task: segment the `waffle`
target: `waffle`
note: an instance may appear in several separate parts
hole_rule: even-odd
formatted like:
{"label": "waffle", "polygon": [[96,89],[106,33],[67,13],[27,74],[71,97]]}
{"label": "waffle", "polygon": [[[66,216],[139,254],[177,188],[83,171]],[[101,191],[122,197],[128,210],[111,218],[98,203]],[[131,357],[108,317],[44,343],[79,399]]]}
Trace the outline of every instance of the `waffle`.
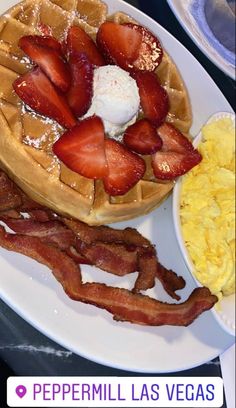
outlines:
{"label": "waffle", "polygon": [[[149,157],[145,157],[147,170],[143,178],[125,195],[116,197],[110,196],[104,191],[102,182],[85,178],[70,170],[52,154],[52,145],[64,131],[57,123],[40,116],[25,107],[14,92],[12,88],[12,83],[17,77],[32,68],[30,61],[18,47],[18,41],[23,35],[40,34],[40,28],[43,24],[48,25],[52,28],[52,34],[60,41],[64,40],[68,29],[72,24],[81,26],[95,40],[98,27],[107,19],[120,23],[134,21],[128,16],[119,12],[113,15],[108,15],[108,9],[105,3],[99,0],[27,0],[15,6],[0,18],[0,80],[1,84],[0,95],[0,165],[9,175],[31,198],[61,214],[79,219],[91,225],[97,225],[127,220],[148,213],[158,206],[168,195],[173,187],[173,182],[161,183],[156,180],[153,174]],[[168,55],[164,52],[164,58],[156,72],[162,84],[167,90],[170,100],[170,109],[167,119],[187,135],[191,125],[191,109],[186,89],[176,67]]]}

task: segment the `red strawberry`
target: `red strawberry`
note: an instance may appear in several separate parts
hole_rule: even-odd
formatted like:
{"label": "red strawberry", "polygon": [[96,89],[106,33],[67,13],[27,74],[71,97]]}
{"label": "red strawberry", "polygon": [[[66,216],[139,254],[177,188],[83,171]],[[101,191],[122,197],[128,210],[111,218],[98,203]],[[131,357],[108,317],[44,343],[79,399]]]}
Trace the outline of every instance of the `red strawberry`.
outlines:
{"label": "red strawberry", "polygon": [[148,30],[142,26],[130,23],[121,25],[113,22],[105,22],[100,27],[97,36],[97,43],[107,62],[109,63],[118,65],[122,68],[129,71],[154,71],[161,61],[163,53],[162,48],[157,38]]}
{"label": "red strawberry", "polygon": [[58,88],[64,92],[66,92],[70,85],[70,79],[69,70],[67,64],[63,59],[61,55],[61,47],[59,43],[52,37],[26,36],[20,39],[19,44],[20,48],[44,71],[51,80]]}
{"label": "red strawberry", "polygon": [[158,135],[159,135],[163,142],[162,151],[173,151],[181,153],[185,153],[186,151],[190,151],[190,152],[194,150],[194,148],[190,140],[186,137],[176,128],[171,124],[167,123],[163,123],[157,130]]}
{"label": "red strawberry", "polygon": [[67,94],[67,100],[72,110],[77,117],[83,116],[88,110],[91,104],[93,93],[93,67],[87,58],[86,54],[74,54],[76,53],[70,55],[69,66],[70,64],[71,76],[72,80],[71,82],[71,86]]}
{"label": "red strawberry", "polygon": [[53,146],[53,151],[64,164],[69,168],[85,177],[95,179],[100,179],[107,175],[108,169],[105,153],[104,144],[104,138],[105,138],[103,122],[99,117],[93,116],[80,122],[72,129],[66,132]]}
{"label": "red strawberry", "polygon": [[131,70],[138,71],[146,71],[153,72],[160,64],[162,60],[163,54],[163,50],[161,45],[158,39],[146,28],[142,26],[130,23],[124,24],[124,25],[129,27],[138,32],[142,35],[142,39],[141,46],[139,50],[138,57],[133,63],[133,69]]}
{"label": "red strawberry", "polygon": [[140,154],[152,154],[161,149],[162,145],[162,139],[158,136],[156,128],[146,119],[141,119],[127,129],[124,135],[124,142],[127,147],[136,152]]}
{"label": "red strawberry", "polygon": [[98,46],[105,58],[107,63],[119,65],[122,69],[130,70],[130,66],[139,56],[139,50],[141,46],[142,39],[142,35],[137,31],[127,26],[118,24],[111,22],[106,22],[101,25],[97,34],[97,42]]}
{"label": "red strawberry", "polygon": [[37,67],[17,79],[13,84],[13,88],[22,101],[35,111],[40,114],[55,120],[63,127],[70,128],[76,124],[76,120],[65,100],[57,91],[45,74]]}
{"label": "red strawberry", "polygon": [[21,39],[19,41],[19,45],[23,50],[23,47],[27,47],[28,42],[30,42],[40,46],[51,48],[58,52],[62,57],[62,47],[61,45],[53,36],[49,35],[39,36],[41,35],[29,35],[31,36],[27,36],[21,37]]}
{"label": "red strawberry", "polygon": [[90,63],[96,66],[101,66],[105,65],[105,62],[96,45],[92,39],[83,29],[78,26],[73,26],[69,29],[67,39],[67,47],[69,54],[74,53],[72,52],[81,53],[85,53],[89,59]]}
{"label": "red strawberry", "polygon": [[137,82],[139,88],[139,92],[141,101],[141,105],[143,109],[145,115],[155,126],[159,126],[165,119],[168,113],[169,107],[169,100],[168,95],[166,91],[160,84],[157,77],[154,73],[148,72],[137,72],[132,75]]}
{"label": "red strawberry", "polygon": [[144,160],[140,157],[134,153],[130,151],[122,144],[111,139],[107,139],[105,142],[105,151],[108,164],[108,175],[103,178],[105,191],[109,194],[114,196],[118,195],[122,195],[128,192],[143,176],[146,170],[146,166]]}
{"label": "red strawberry", "polygon": [[162,180],[172,180],[179,176],[180,176],[186,173],[190,170],[195,166],[201,162],[202,157],[198,151],[196,150],[191,152],[181,153],[173,151],[159,151],[153,156],[152,161],[152,165],[155,177]]}

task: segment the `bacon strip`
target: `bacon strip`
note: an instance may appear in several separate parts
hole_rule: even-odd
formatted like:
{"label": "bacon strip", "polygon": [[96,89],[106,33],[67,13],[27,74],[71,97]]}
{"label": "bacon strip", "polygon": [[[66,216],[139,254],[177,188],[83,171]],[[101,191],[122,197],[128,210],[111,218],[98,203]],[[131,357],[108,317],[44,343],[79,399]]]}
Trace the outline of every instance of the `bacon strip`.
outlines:
{"label": "bacon strip", "polygon": [[103,226],[93,227],[86,224],[80,221],[63,218],[63,222],[80,238],[80,240],[88,244],[90,244],[99,241],[99,242],[114,243],[125,243],[129,245],[133,245],[141,247],[148,247],[151,245],[150,241],[145,238],[136,230],[132,228],[127,228],[123,230],[115,229],[107,226]]}
{"label": "bacon strip", "polygon": [[137,271],[137,250],[135,247],[131,250],[127,248],[124,244],[115,244],[99,242],[93,243],[89,245],[78,239],[77,239],[76,243],[76,247],[78,251],[94,265],[107,272],[112,273],[118,276],[124,276],[130,273]]}
{"label": "bacon strip", "polygon": [[72,294],[72,298],[105,309],[114,315],[114,320],[121,321],[126,321],[142,325],[157,326],[165,325],[182,326],[188,326],[203,312],[212,308],[217,301],[217,297],[211,294],[208,288],[196,288],[185,302],[178,304],[170,304],[158,301],[145,295],[135,294],[125,289],[111,287],[98,283],[87,283],[82,285],[79,295]]}
{"label": "bacon strip", "polygon": [[177,300],[180,300],[180,296],[175,293],[178,290],[180,290],[184,288],[186,283],[183,277],[177,275],[174,271],[166,269],[165,267],[158,262],[157,261],[156,270],[156,275],[158,279],[159,279],[167,293],[173,298]]}
{"label": "bacon strip", "polygon": [[41,263],[49,267],[52,271],[57,280],[61,283],[65,291],[68,295],[74,291],[79,289],[82,281],[80,269],[79,265],[74,262],[73,260],[57,247],[50,246],[43,242],[37,237],[32,237],[23,235],[7,233],[4,228],[0,224],[0,246],[8,250],[20,253],[32,258]]}
{"label": "bacon strip", "polygon": [[7,219],[3,222],[14,232],[33,237],[38,237],[42,240],[46,242],[57,246],[61,249],[65,250],[69,248],[75,244],[75,236],[72,231],[66,228],[63,224],[58,221],[50,221],[42,222],[36,221],[29,219],[21,219],[19,220]]}
{"label": "bacon strip", "polygon": [[7,176],[4,172],[0,170],[0,212],[3,212],[14,209],[21,205],[22,202],[21,197],[18,193],[18,192],[13,183]]}
{"label": "bacon strip", "polygon": [[[135,271],[139,272],[134,291],[139,292],[142,290],[146,290],[154,286],[156,277],[160,280],[163,286],[170,296],[178,300],[179,296],[174,292],[184,287],[184,280],[176,275],[173,271],[165,269],[158,262],[155,249],[150,242],[134,229],[130,228],[123,230],[114,229],[106,226],[96,227],[89,226],[82,222],[58,217],[55,213],[30,199],[7,177],[4,172],[0,172],[0,210],[2,196],[2,207],[5,210],[0,214],[0,218],[14,231],[23,234],[40,237],[45,241],[67,251],[68,255],[78,262],[92,264],[111,273],[121,276]],[[83,251],[77,247],[78,252],[74,247],[75,238],[74,233],[84,243],[83,247]],[[30,216],[30,220],[21,219],[24,212]],[[15,222],[19,217],[19,223]],[[60,225],[60,220],[64,223]]]}
{"label": "bacon strip", "polygon": [[139,251],[138,258],[138,269],[139,273],[133,290],[134,293],[139,293],[140,291],[149,289],[154,287],[155,285],[155,281],[157,264],[157,260],[156,253],[154,249],[155,248],[148,248],[146,249],[142,249]]}
{"label": "bacon strip", "polygon": [[50,267],[55,277],[62,285],[65,291],[69,297],[75,300],[95,305],[106,310],[114,315],[114,320],[127,321],[138,324],[158,326],[166,324],[171,325],[186,326],[193,322],[201,313],[211,308],[217,302],[217,297],[211,294],[208,288],[198,288],[193,291],[188,300],[181,304],[169,304],[161,302],[144,295],[138,294],[134,294],[128,290],[108,286],[98,283],[88,283],[82,284],[80,269],[78,265],[69,257],[59,249],[41,242],[39,238],[6,233],[3,227],[0,226],[0,245],[9,250],[18,252],[28,256]]}

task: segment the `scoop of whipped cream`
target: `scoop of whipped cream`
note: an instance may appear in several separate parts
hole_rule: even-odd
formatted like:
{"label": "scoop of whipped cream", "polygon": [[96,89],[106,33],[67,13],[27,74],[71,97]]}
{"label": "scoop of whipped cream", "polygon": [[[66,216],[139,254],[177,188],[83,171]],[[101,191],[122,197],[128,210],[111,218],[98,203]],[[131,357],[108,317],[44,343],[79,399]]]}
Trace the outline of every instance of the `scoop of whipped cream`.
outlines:
{"label": "scoop of whipped cream", "polygon": [[129,74],[129,73],[118,67],[111,65],[107,65],[95,69],[94,76],[92,105],[84,117],[96,115],[102,119],[105,127],[105,132],[112,136],[120,135],[127,127],[135,122],[137,118],[140,105],[140,100],[138,87],[136,82]]}

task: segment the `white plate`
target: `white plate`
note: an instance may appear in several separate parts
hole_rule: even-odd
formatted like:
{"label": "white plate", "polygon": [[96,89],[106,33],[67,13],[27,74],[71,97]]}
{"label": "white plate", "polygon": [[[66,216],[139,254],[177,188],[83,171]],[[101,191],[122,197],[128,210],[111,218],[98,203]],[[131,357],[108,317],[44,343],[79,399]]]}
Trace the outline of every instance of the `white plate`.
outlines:
{"label": "white plate", "polygon": [[216,40],[208,27],[204,14],[200,20],[200,26],[196,21],[190,11],[191,4],[195,1],[199,8],[202,7],[202,0],[197,3],[196,0],[167,0],[170,7],[184,29],[191,38],[195,43],[201,50],[216,66],[233,79],[235,79],[235,63],[230,63],[225,56],[225,54],[229,55],[228,54],[227,50]]}
{"label": "white plate", "polygon": [[[113,321],[110,314],[97,308],[72,301],[68,298],[47,268],[26,257],[0,249],[0,296],[21,316],[46,335],[72,351],[91,360],[113,367],[142,372],[164,373],[187,369],[199,365],[216,357],[234,343],[233,337],[225,333],[215,320],[210,311],[203,314],[189,328],[169,327],[143,327],[126,323],[118,323]],[[209,116],[218,111],[231,111],[230,106],[213,81],[191,54],[167,32],[151,19],[133,7],[119,0],[106,0],[111,12],[120,10],[129,14],[151,29],[159,37],[167,51],[173,58],[182,73],[190,94],[194,115],[193,134],[197,134]],[[171,211],[172,203],[171,198],[149,216],[139,218],[132,222],[119,224],[118,227],[131,226],[137,228],[157,245],[160,261],[167,267],[171,268],[185,277],[187,284],[182,293],[183,301],[196,285],[185,265],[176,241]],[[105,281],[110,284],[120,284],[121,279],[92,268],[87,267],[83,269],[90,280]],[[170,300],[159,288],[151,292],[164,300]],[[15,2],[5,1],[0,7],[1,13]],[[126,278],[122,283],[127,287],[130,283]]]}
{"label": "white plate", "polygon": [[[181,189],[182,181],[181,177],[176,184],[174,188],[173,197],[173,211],[174,225],[176,234],[180,248],[187,266],[189,270],[192,274],[199,287],[200,285],[198,280],[194,276],[192,272],[194,270],[194,266],[189,254],[185,245],[183,236],[182,231],[179,208],[180,202]],[[220,303],[220,307],[215,307],[212,311],[216,319],[223,329],[231,335],[235,335],[235,294],[231,295],[223,298]],[[235,115],[225,112],[219,112],[210,117],[206,124],[208,124],[216,121],[220,118],[230,118],[235,124]],[[201,141],[202,137],[202,132],[200,132],[193,141],[196,148]]]}

